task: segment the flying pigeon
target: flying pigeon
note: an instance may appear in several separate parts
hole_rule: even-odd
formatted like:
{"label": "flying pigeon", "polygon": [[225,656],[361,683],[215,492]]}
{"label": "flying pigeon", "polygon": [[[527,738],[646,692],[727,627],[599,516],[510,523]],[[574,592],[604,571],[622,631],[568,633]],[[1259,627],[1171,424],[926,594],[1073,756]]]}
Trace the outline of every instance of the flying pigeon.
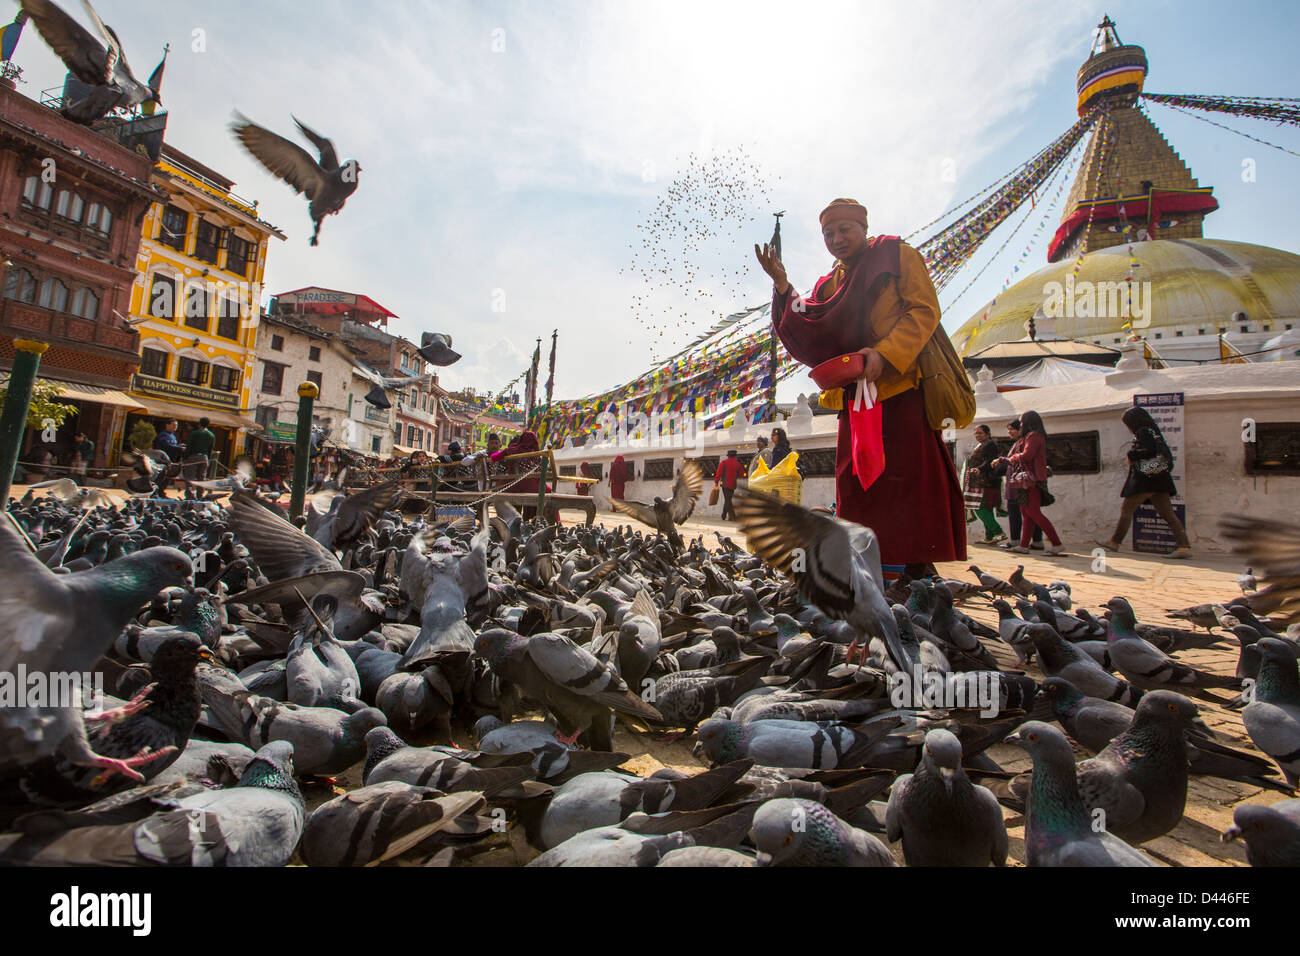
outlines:
{"label": "flying pigeon", "polygon": [[91,88],[84,99],[63,103],[62,115],[88,127],[114,110],[131,110],[147,101],[161,106],[160,88],[167,52],[146,83],[141,84],[131,71],[116,33],[102,21],[88,0],[82,2],[99,35],[98,39],[51,0],[20,0],[21,8],[31,19],[41,36],[77,79]]}
{"label": "flying pigeon", "polygon": [[443,333],[423,332],[421,339],[421,344],[417,352],[424,360],[433,365],[443,367],[452,365],[461,358],[461,354],[452,349],[452,339],[450,335]]}
{"label": "flying pigeon", "polygon": [[309,245],[316,246],[322,222],[325,217],[339,212],[356,189],[361,168],[357,160],[351,159],[340,165],[332,142],[316,133],[294,117],[295,123],[304,136],[314,144],[320,155],[319,164],[302,147],[252,122],[236,113],[236,121],[232,126],[232,131],[248,152],[274,175],[310,200],[310,214],[315,226]]}
{"label": "flying pigeon", "polygon": [[673,484],[671,497],[667,500],[656,496],[651,505],[629,500],[614,500],[612,504],[616,511],[629,515],[667,536],[679,552],[683,546],[682,538],[675,528],[690,517],[703,486],[702,472],[693,461],[686,461]]}

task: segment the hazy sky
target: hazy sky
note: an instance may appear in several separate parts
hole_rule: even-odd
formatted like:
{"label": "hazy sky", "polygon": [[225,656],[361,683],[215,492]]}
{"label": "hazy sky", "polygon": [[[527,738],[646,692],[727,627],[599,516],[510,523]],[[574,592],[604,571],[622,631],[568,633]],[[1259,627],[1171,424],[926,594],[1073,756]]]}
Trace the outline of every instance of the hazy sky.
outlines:
{"label": "hazy sky", "polygon": [[[368,294],[401,317],[392,328],[414,339],[424,328],[449,332],[465,358],[442,376],[451,387],[500,388],[527,364],[536,337],[560,330],[556,397],[576,397],[625,382],[720,314],[763,300],[770,287],[745,245],[771,235],[770,211],[785,209],[786,264],[795,283],[805,288],[829,266],[815,215],[833,196],[854,196],[869,208],[872,233],[908,234],[1030,157],[1075,120],[1075,75],[1104,11],[1117,21],[1123,42],[1143,44],[1151,62],[1148,91],[1300,95],[1293,40],[1300,34],[1300,5],[1288,3],[1134,2],[923,2],[576,0],[354,3],[298,0],[98,0],[96,10],[118,32],[136,75],[147,78],[167,41],[173,46],[162,89],[170,142],[236,181],[236,190],[290,237],[271,246],[267,292],[317,285]],[[659,295],[653,306],[690,314],[663,339],[634,313],[646,285],[632,258],[638,230],[693,153],[705,160],[743,148],[766,180],[771,206],[753,204],[754,223],[730,218],[692,259],[708,265],[689,299]],[[1149,114],[1222,206],[1207,219],[1206,234],[1300,251],[1300,159],[1153,104]],[[288,136],[292,113],[335,141],[340,156],[361,161],[360,185],[343,213],[324,222],[320,246],[312,250],[306,203],[245,156],[226,130],[233,109]],[[63,68],[29,24],[13,59],[26,70],[26,95],[61,84]],[[1014,243],[944,318],[949,330],[964,322],[1011,276],[1025,243]],[[1300,153],[1300,133],[1256,121],[1226,122]],[[1058,209],[1019,274],[1041,266]],[[1242,159],[1256,159],[1256,182],[1241,182]],[[939,296],[946,307],[969,278],[969,271]],[[1005,226],[973,263],[976,269],[1005,236]],[[80,3],[64,0],[64,7],[86,24]],[[812,385],[801,376],[787,386],[791,395]]]}

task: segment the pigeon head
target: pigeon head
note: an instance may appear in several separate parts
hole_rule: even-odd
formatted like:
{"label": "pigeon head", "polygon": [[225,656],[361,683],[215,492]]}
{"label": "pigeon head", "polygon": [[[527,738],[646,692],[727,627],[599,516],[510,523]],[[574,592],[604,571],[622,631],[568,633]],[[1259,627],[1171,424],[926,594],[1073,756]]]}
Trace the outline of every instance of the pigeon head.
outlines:
{"label": "pigeon head", "polygon": [[135,600],[134,612],[140,603],[165,589],[190,584],[194,571],[190,557],[173,547],[159,546],[134,552],[98,566],[92,571],[110,594],[115,592],[128,602]]}
{"label": "pigeon head", "polygon": [[1037,648],[1044,644],[1051,645],[1060,639],[1052,626],[1042,623],[1031,623],[1024,631]]}
{"label": "pigeon head", "polygon": [[1003,742],[1019,746],[1029,754],[1036,764],[1041,760],[1051,763],[1074,766],[1073,752],[1063,732],[1051,725],[1041,721],[1027,721],[1005,739]]}
{"label": "pigeon head", "polygon": [[1173,691],[1157,690],[1145,694],[1137,706],[1134,725],[1154,723],[1183,728],[1191,726],[1198,716],[1198,708],[1190,699]]}
{"label": "pigeon head", "polygon": [[1069,708],[1084,697],[1080,690],[1066,679],[1053,676],[1045,679],[1042,684],[1042,692],[1055,709]]}
{"label": "pigeon head", "polygon": [[1256,643],[1264,660],[1284,664],[1290,663],[1293,667],[1297,657],[1297,646],[1287,641],[1274,638],[1262,637]]}
{"label": "pigeon head", "polygon": [[1103,606],[1108,609],[1110,619],[1120,626],[1132,626],[1137,622],[1130,603],[1124,597],[1116,596],[1107,601]]}
{"label": "pigeon head", "polygon": [[824,842],[828,850],[831,836],[827,831],[830,813],[824,806],[811,800],[796,798],[779,798],[766,801],[754,815],[749,835],[758,852],[755,862],[760,866],[779,866],[797,859],[807,851]]}
{"label": "pigeon head", "polygon": [[480,744],[484,737],[495,730],[505,726],[501,720],[495,716],[491,715],[486,715],[478,720],[474,725],[473,729],[473,733],[476,744]]}
{"label": "pigeon head", "polygon": [[705,753],[713,763],[724,763],[734,758],[734,741],[739,725],[729,720],[712,718],[702,723],[697,730],[697,741],[692,753]]}
{"label": "pigeon head", "polygon": [[388,726],[378,726],[369,730],[365,735],[366,759],[363,768],[363,782],[367,781],[375,768],[385,759],[392,754],[403,749],[406,745]]}
{"label": "pigeon head", "polygon": [[954,780],[961,770],[962,747],[958,738],[947,729],[936,728],[927,732],[923,747],[923,763],[928,772],[935,774],[940,778],[947,792],[951,794]]}
{"label": "pigeon head", "polygon": [[216,663],[211,651],[195,639],[187,637],[173,637],[163,642],[154,654],[150,669],[153,678],[161,683],[192,678],[197,664],[201,661],[210,664]]}
{"label": "pigeon head", "polygon": [[374,707],[365,707],[350,715],[342,721],[341,726],[345,736],[366,736],[372,729],[386,727],[387,719],[382,711]]}
{"label": "pigeon head", "polygon": [[238,786],[243,787],[252,787],[282,791],[294,796],[301,801],[302,795],[294,776],[294,745],[287,741],[272,741],[261,748],[248,763],[241,774]]}
{"label": "pigeon head", "polygon": [[1236,807],[1233,814],[1233,823],[1221,836],[1224,843],[1242,839],[1252,853],[1259,852],[1262,856],[1270,848],[1282,846],[1293,846],[1300,842],[1300,823],[1270,806],[1243,803]]}
{"label": "pigeon head", "polygon": [[511,644],[517,638],[516,634],[502,628],[494,628],[482,632],[476,639],[474,643],[474,652],[492,664],[497,664],[503,661]]}

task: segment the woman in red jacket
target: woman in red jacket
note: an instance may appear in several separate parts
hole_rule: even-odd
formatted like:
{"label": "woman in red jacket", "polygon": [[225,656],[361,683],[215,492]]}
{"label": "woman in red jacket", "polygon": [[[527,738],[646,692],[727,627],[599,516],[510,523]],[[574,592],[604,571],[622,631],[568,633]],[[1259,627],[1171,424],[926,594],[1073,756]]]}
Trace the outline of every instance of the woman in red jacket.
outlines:
{"label": "woman in red jacket", "polygon": [[1021,414],[1021,435],[1007,456],[993,463],[1006,462],[1007,484],[1008,492],[1019,498],[1022,521],[1020,545],[1012,549],[1018,553],[1029,553],[1029,544],[1035,526],[1042,528],[1051,543],[1045,554],[1058,555],[1062,553],[1061,541],[1050,521],[1042,513],[1041,495],[1048,476],[1046,458],[1046,435],[1040,414],[1031,410]]}

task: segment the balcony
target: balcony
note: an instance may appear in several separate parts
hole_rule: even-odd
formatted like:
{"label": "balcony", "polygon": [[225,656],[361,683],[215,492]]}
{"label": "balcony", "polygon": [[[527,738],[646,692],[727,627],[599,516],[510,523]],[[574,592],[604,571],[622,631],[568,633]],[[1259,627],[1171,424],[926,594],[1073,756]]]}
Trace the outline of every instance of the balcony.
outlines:
{"label": "balcony", "polygon": [[56,312],[10,299],[1,299],[0,304],[0,330],[15,337],[27,337],[53,344],[65,344],[82,350],[88,346],[111,350],[136,363],[139,355],[139,333],[133,330],[127,330],[69,314]]}

